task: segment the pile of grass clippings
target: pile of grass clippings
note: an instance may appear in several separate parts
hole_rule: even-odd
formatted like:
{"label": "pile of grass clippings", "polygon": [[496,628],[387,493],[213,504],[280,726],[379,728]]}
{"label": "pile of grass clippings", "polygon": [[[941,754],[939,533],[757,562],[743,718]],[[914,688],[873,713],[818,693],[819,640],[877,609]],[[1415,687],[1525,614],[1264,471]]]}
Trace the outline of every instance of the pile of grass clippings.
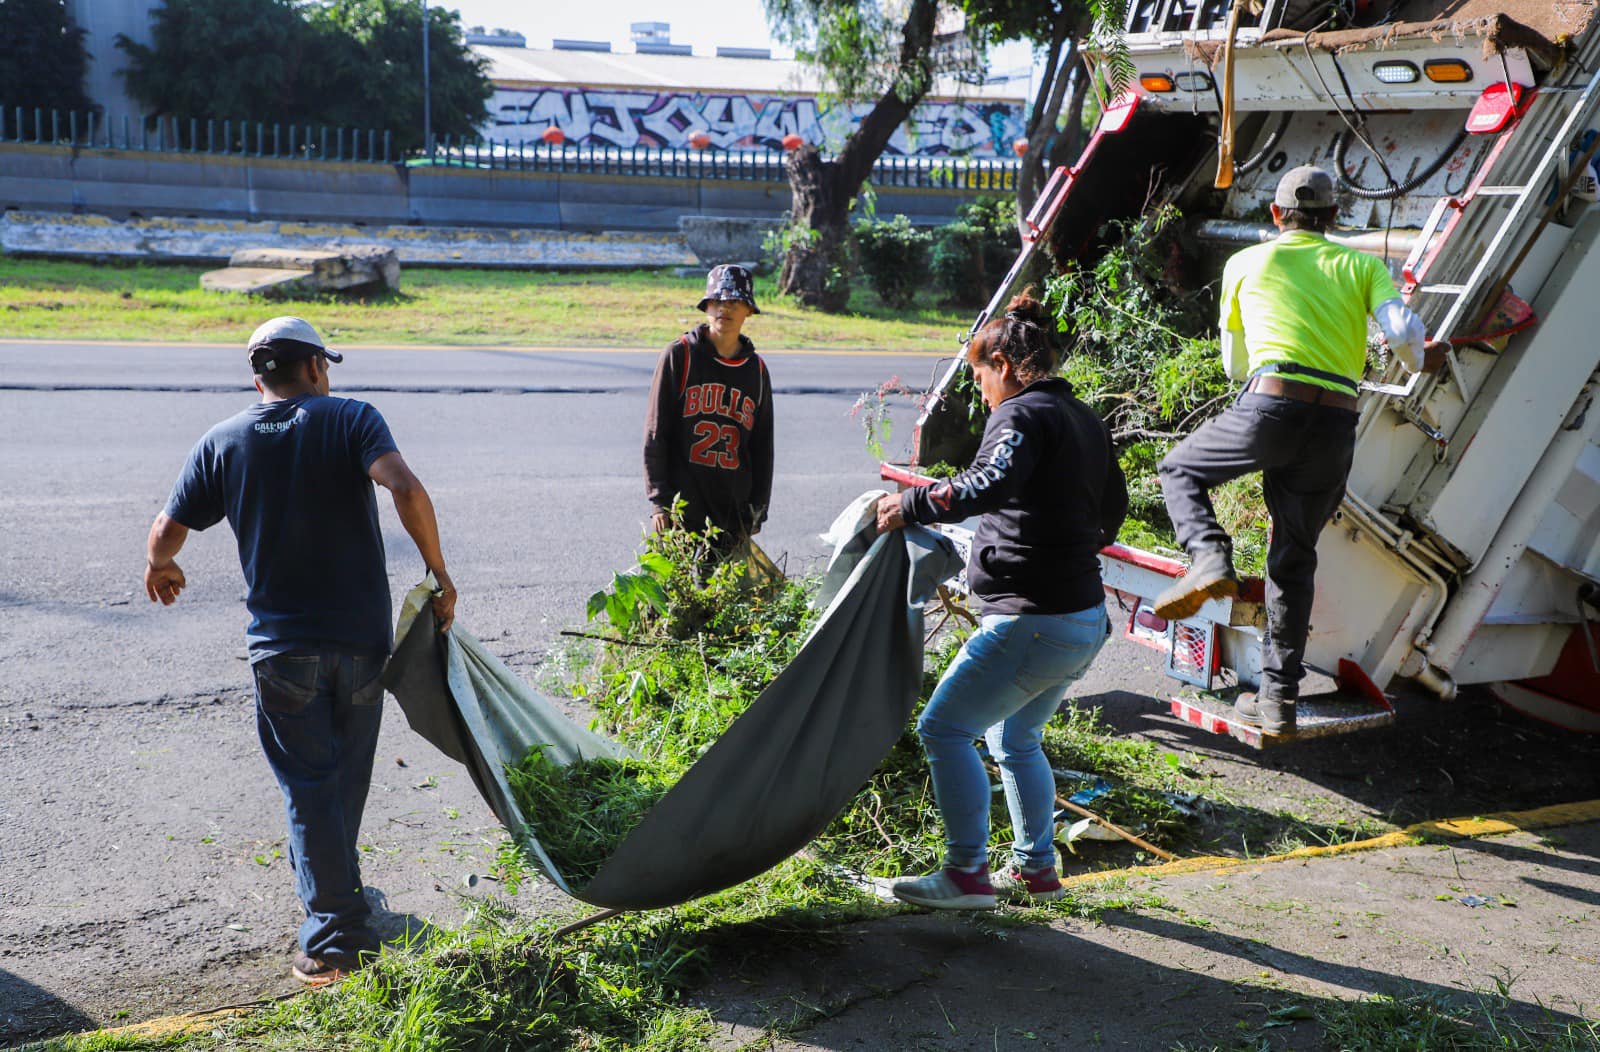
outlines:
{"label": "pile of grass clippings", "polygon": [[534,745],[519,764],[506,766],[506,774],[514,797],[537,839],[563,878],[578,889],[588,883],[626,835],[669,789],[673,779],[661,766],[630,758],[581,759],[563,767],[546,755],[546,746]]}

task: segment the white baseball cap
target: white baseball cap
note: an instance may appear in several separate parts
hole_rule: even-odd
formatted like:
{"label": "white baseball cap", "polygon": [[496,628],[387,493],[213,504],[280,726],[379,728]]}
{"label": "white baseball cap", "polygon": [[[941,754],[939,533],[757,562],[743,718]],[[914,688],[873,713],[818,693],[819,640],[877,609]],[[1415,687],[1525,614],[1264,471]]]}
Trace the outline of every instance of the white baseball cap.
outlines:
{"label": "white baseball cap", "polygon": [[263,323],[252,334],[246,349],[255,373],[270,372],[282,365],[320,354],[335,363],[343,362],[343,354],[328,349],[319,334],[309,322],[295,316],[280,316]]}

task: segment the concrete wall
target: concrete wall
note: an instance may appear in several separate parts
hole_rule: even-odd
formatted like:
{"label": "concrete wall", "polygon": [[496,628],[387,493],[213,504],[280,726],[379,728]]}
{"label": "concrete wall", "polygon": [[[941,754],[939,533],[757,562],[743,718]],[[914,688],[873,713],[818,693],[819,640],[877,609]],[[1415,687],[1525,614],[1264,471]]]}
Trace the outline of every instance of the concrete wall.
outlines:
{"label": "concrete wall", "polygon": [[[532,172],[307,161],[210,154],[165,153],[0,143],[0,210],[85,212],[119,218],[161,216],[381,224],[543,228],[585,232],[628,230],[676,232],[679,216],[696,214],[777,219],[791,205],[789,187],[783,182]],[[950,220],[956,207],[981,191],[879,187],[877,210],[882,217],[904,212],[917,225],[935,225]]]}
{"label": "concrete wall", "polygon": [[365,225],[179,218],[113,219],[106,216],[17,211],[0,213],[0,255],[225,263],[236,250],[261,248],[318,249],[377,244],[393,249],[404,265],[534,269],[615,268],[683,266],[699,267],[695,256],[676,233],[634,231],[596,234],[548,230],[497,228]]}

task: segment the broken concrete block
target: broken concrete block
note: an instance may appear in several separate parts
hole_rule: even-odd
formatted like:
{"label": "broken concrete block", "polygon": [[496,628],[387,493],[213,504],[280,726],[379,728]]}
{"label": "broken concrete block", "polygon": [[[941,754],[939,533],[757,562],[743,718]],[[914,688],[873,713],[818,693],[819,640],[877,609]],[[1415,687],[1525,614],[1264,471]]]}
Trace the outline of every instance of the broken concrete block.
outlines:
{"label": "broken concrete block", "polygon": [[228,269],[265,273],[275,271],[300,275],[295,281],[251,277],[237,280],[221,278],[228,271],[214,271],[202,277],[202,287],[217,291],[241,291],[237,286],[258,283],[282,296],[296,292],[362,292],[397,291],[400,283],[400,265],[395,250],[379,245],[351,245],[325,248],[254,248],[237,250],[230,256]]}
{"label": "broken concrete block", "polygon": [[201,288],[206,291],[281,297],[313,294],[317,291],[312,283],[314,276],[313,271],[255,267],[230,267],[203,273],[200,280]]}

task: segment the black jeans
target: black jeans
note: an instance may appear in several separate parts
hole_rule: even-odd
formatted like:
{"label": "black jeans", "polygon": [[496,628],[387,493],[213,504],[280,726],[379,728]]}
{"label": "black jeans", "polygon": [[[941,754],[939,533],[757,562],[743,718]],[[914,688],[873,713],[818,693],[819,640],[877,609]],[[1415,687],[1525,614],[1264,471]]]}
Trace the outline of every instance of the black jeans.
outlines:
{"label": "black jeans", "polygon": [[1297,699],[1313,601],[1317,537],[1342,500],[1353,457],[1357,416],[1353,411],[1246,392],[1222,415],[1208,422],[1169,452],[1158,468],[1166,504],[1180,543],[1190,554],[1205,547],[1231,548],[1231,540],[1216,520],[1208,490],[1255,470],[1263,473],[1263,490],[1272,525],[1267,561],[1266,601],[1267,631],[1263,641],[1262,696],[1287,701]]}

